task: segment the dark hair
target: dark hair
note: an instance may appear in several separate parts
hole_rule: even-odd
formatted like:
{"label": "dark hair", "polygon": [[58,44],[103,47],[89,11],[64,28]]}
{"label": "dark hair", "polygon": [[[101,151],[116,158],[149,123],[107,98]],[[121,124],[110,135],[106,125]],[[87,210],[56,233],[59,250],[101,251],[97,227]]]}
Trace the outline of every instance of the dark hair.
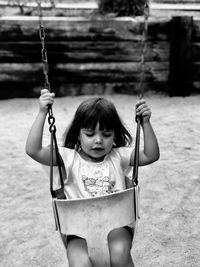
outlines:
{"label": "dark hair", "polygon": [[100,130],[114,130],[114,147],[118,147],[130,145],[132,141],[132,137],[128,131],[124,126],[121,120],[113,103],[103,98],[90,98],[90,99],[83,101],[79,106],[76,111],[73,119],[69,127],[64,134],[64,147],[75,149],[79,149],[79,142],[78,137],[82,128],[88,128],[94,130],[99,121],[100,126]]}

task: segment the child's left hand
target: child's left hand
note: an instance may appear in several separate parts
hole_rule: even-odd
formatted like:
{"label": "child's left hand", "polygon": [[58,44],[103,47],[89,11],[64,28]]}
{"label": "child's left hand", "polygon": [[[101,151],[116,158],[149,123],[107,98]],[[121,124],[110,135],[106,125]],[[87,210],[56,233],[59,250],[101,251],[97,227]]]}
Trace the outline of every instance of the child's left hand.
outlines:
{"label": "child's left hand", "polygon": [[151,116],[151,111],[148,105],[147,105],[145,100],[143,99],[141,100],[139,100],[136,104],[136,116],[142,116],[143,120],[143,124],[145,122],[148,122]]}

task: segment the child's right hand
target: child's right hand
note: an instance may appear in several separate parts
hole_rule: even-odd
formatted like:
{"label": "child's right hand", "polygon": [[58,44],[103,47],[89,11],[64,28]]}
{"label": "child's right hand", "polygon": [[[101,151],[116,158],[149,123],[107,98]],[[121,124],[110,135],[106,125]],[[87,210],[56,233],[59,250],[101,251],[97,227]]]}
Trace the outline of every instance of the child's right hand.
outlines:
{"label": "child's right hand", "polygon": [[41,92],[41,96],[39,97],[39,101],[40,111],[47,113],[48,111],[49,105],[53,105],[54,101],[55,94],[54,93],[50,93],[47,89],[42,89]]}

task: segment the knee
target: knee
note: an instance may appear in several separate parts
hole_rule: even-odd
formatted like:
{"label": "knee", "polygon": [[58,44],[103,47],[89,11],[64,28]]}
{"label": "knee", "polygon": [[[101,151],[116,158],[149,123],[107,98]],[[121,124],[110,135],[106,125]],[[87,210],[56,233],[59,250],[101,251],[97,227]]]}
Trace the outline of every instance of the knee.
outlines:
{"label": "knee", "polygon": [[131,257],[132,238],[131,237],[128,231],[123,227],[122,228],[118,228],[111,231],[108,236],[108,241],[110,254],[111,264],[112,267],[116,267],[133,266],[131,263],[132,262]]}
{"label": "knee", "polygon": [[131,256],[130,250],[130,246],[126,246],[128,245],[123,243],[117,242],[115,243],[114,243],[110,246],[110,250],[111,266],[117,267],[126,266],[130,262]]}

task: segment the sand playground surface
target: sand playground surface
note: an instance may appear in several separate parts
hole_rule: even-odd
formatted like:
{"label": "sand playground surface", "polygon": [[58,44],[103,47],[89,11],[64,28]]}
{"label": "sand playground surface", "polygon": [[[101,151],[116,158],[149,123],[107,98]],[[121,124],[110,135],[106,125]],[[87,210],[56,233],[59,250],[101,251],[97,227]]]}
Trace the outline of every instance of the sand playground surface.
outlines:
{"label": "sand playground surface", "polygon": [[[152,94],[145,97],[152,110],[152,116],[151,121],[159,142],[161,156],[159,161],[154,164],[139,168],[139,184],[141,189],[140,210],[140,220],[135,241],[133,245],[132,254],[136,267],[200,267],[200,261],[200,96],[180,97],[169,98],[163,95]],[[40,165],[34,161],[25,154],[25,142],[29,130],[38,110],[38,99],[12,99],[0,101],[0,165],[1,169],[0,178],[0,197],[1,201],[0,214],[0,267],[68,267],[64,248],[58,234],[55,230],[49,190],[49,182]],[[57,135],[59,142],[65,127],[70,121],[75,110],[81,101],[90,96],[80,96],[76,97],[69,97],[57,98],[53,108],[56,119]],[[124,121],[135,137],[134,106],[138,97],[127,95],[104,96],[113,101]],[[48,128],[46,125],[44,142],[48,143],[49,137]]]}

